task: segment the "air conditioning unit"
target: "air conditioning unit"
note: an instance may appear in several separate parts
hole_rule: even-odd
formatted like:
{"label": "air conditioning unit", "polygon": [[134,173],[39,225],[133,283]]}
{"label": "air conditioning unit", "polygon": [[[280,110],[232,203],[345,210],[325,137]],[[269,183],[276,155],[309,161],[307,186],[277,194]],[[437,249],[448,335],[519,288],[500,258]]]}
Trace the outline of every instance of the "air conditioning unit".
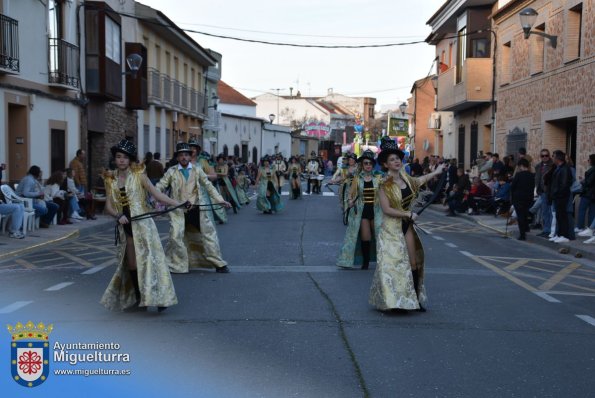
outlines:
{"label": "air conditioning unit", "polygon": [[429,119],[428,123],[428,127],[429,129],[433,129],[440,130],[441,128],[441,117],[440,113],[432,113]]}

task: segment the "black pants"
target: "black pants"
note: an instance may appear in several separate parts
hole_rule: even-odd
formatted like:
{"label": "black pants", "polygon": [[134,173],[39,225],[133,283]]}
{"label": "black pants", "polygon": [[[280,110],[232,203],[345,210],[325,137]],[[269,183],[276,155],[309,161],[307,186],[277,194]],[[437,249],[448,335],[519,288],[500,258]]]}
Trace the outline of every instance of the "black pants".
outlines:
{"label": "black pants", "polygon": [[524,236],[525,233],[529,231],[529,209],[532,203],[525,203],[522,202],[518,203],[514,203],[514,208],[516,212],[518,225],[521,236]]}
{"label": "black pants", "polygon": [[558,236],[563,236],[570,239],[569,230],[569,226],[567,210],[569,199],[568,197],[559,199],[554,199],[553,203],[555,211],[556,219],[556,230]]}

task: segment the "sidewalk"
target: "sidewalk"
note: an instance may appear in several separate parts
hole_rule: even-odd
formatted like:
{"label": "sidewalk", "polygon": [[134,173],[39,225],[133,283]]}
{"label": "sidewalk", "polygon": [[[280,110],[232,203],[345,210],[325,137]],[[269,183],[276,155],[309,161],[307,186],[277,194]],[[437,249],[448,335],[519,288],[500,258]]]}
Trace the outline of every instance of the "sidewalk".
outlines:
{"label": "sidewalk", "polygon": [[114,218],[106,215],[97,215],[97,220],[83,220],[77,223],[66,225],[52,225],[48,228],[42,228],[31,231],[27,231],[27,236],[23,239],[13,239],[8,237],[8,233],[4,234],[0,234],[0,260],[18,255],[41,248],[47,245],[78,237],[82,234],[89,234],[107,230],[114,227]]}
{"label": "sidewalk", "polygon": [[[586,244],[582,243],[588,238],[578,237],[574,240],[564,244],[558,244],[551,242],[546,238],[535,236],[543,231],[535,229],[526,234],[526,241],[516,241],[526,244],[537,244],[553,250],[559,253],[574,257],[587,259],[591,261],[595,261],[595,244]],[[490,229],[504,237],[505,235],[515,240],[519,234],[517,224],[510,225],[506,226],[507,219],[500,217],[496,217],[492,214],[469,215],[465,213],[457,213],[457,217],[446,217],[446,207],[440,204],[434,204],[429,207],[434,211],[444,215],[445,221],[460,218],[472,221],[486,228]],[[564,253],[564,249],[568,249],[568,253]]]}

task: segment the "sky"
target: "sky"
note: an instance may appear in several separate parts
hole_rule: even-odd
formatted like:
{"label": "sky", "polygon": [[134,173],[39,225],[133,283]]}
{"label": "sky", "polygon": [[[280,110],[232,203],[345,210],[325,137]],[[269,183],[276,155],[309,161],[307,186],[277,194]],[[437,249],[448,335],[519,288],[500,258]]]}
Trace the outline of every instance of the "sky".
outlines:
{"label": "sky", "polygon": [[356,97],[373,97],[377,99],[377,110],[383,105],[398,104],[409,98],[413,83],[433,72],[434,47],[424,42],[431,29],[425,22],[443,5],[444,0],[251,0],[218,0],[208,1],[186,0],[139,0],[144,4],[160,10],[181,28],[214,34],[262,41],[316,45],[366,45],[423,41],[419,44],[378,48],[342,49],[301,48],[250,43],[207,36],[188,32],[202,47],[212,49],[222,54],[222,80],[250,98],[266,92],[289,96],[291,86],[294,94],[299,90],[303,96],[325,96],[331,87],[333,92]]}

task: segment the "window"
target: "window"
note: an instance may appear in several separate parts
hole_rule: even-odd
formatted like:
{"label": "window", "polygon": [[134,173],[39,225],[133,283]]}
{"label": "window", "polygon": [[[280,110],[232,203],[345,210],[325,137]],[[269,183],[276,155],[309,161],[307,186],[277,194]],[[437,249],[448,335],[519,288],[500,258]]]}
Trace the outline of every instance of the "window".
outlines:
{"label": "window", "polygon": [[511,78],[511,42],[503,43],[501,54],[502,54],[501,59],[501,63],[500,67],[501,71],[500,76],[500,85],[510,84]]}
{"label": "window", "polygon": [[146,152],[150,150],[150,126],[145,124],[144,126],[143,124],[143,141],[144,151]]}
{"label": "window", "polygon": [[489,40],[484,38],[480,38],[482,39],[475,39],[471,40],[472,46],[472,58],[486,58],[490,57],[488,45],[489,47]]}
{"label": "window", "polygon": [[48,5],[49,13],[49,37],[56,39],[61,39],[63,30],[63,9],[62,4],[60,0],[50,0]]}
{"label": "window", "polygon": [[456,83],[462,82],[463,78],[463,69],[464,63],[466,59],[467,46],[466,45],[467,41],[466,32],[466,27],[465,27],[458,31],[457,44],[457,56]]}
{"label": "window", "polygon": [[156,127],[155,146],[155,152],[161,152],[161,129],[160,127]]}
{"label": "window", "polygon": [[111,18],[107,17],[105,21],[105,55],[110,59],[119,64],[120,64],[121,60],[121,53],[120,26],[114,21]]}
{"label": "window", "polygon": [[582,3],[580,3],[568,11],[568,20],[566,34],[566,41],[564,59],[565,62],[570,62],[580,57],[581,53],[582,20]]}

